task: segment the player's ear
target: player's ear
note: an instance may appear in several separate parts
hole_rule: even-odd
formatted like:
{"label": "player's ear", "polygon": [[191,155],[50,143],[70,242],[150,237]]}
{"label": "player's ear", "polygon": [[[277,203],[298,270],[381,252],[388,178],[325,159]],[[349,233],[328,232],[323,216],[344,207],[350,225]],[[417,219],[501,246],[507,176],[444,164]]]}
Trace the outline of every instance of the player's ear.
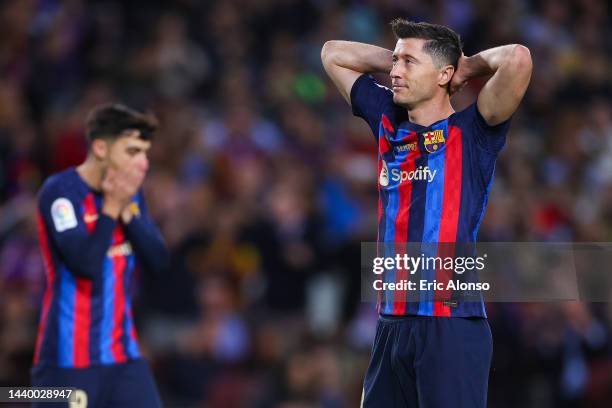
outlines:
{"label": "player's ear", "polygon": [[455,71],[454,67],[451,65],[445,65],[440,72],[439,77],[438,85],[442,87],[446,87],[450,82]]}
{"label": "player's ear", "polygon": [[106,140],[97,138],[93,140],[91,144],[91,152],[95,158],[102,161],[107,159],[109,152],[109,144]]}

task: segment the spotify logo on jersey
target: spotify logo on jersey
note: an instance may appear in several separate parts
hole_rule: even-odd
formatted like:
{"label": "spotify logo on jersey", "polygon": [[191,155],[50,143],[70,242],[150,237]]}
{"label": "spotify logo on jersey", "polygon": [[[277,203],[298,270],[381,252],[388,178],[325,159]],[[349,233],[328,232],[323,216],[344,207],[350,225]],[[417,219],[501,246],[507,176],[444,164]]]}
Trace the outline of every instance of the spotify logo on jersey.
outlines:
{"label": "spotify logo on jersey", "polygon": [[432,171],[428,166],[420,166],[415,169],[410,171],[393,168],[389,171],[387,163],[383,159],[381,171],[379,177],[379,184],[384,187],[389,185],[390,179],[395,182],[402,183],[406,181],[420,181],[433,182],[437,172],[436,168]]}

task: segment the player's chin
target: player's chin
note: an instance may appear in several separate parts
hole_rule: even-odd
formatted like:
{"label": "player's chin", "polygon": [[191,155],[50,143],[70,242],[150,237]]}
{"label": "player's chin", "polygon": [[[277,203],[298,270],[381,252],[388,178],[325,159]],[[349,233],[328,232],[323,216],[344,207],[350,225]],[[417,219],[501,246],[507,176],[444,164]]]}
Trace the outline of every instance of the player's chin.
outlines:
{"label": "player's chin", "polygon": [[405,95],[401,95],[401,93],[397,92],[396,91],[393,95],[393,101],[396,105],[405,106],[406,106],[410,105],[409,100]]}

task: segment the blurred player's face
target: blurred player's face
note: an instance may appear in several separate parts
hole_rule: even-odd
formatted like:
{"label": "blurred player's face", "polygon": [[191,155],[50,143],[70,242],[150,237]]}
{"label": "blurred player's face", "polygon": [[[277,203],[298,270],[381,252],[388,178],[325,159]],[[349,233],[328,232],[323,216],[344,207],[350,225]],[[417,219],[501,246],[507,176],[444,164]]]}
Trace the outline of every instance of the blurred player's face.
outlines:
{"label": "blurred player's face", "polygon": [[149,163],[147,154],[151,146],[151,142],[140,139],[138,131],[130,131],[108,144],[106,165],[116,169],[136,168],[144,172],[148,171]]}
{"label": "blurred player's face", "polygon": [[426,40],[409,38],[398,40],[393,55],[393,65],[390,74],[392,81],[393,97],[394,103],[409,109],[414,109],[421,103],[446,94],[446,84],[450,79],[447,67],[437,67],[430,54],[422,50]]}

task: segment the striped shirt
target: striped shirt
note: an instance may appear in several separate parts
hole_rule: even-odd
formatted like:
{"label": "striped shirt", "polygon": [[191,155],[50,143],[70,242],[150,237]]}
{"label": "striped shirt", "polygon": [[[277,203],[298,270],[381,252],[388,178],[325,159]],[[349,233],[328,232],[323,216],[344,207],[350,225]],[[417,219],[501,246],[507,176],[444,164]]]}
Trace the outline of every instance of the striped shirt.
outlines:
{"label": "striped shirt", "polygon": [[[385,245],[385,256],[393,256],[398,253],[388,253],[391,247],[402,247],[397,243],[420,243],[421,251],[413,256],[442,257],[456,256],[454,245],[474,243],[483,217],[494,175],[496,158],[504,145],[510,121],[494,126],[487,125],[474,104],[426,127],[411,123],[406,109],[394,104],[392,91],[376,82],[371,76],[361,75],[351,89],[351,102],[354,114],[366,120],[371,128],[378,145],[378,242]],[[485,317],[486,313],[481,296],[468,302],[456,292],[432,290],[421,291],[384,291],[379,294],[379,313],[388,315],[456,316],[463,317],[476,316]],[[431,268],[421,268],[414,276],[403,270],[396,269],[384,275],[385,282],[398,282],[408,280],[445,283],[459,275]],[[461,282],[478,282],[476,270],[461,274]]]}
{"label": "striped shirt", "polygon": [[140,357],[129,292],[137,257],[149,271],[158,272],[165,268],[168,258],[167,250],[160,234],[148,216],[142,192],[135,196],[130,207],[135,215],[127,226],[102,213],[103,195],[88,186],[73,167],[49,178],[39,192],[38,211],[38,228],[40,245],[46,269],[46,289],[44,294],[33,365],[44,364],[60,367],[83,368],[94,365],[123,363]]}

